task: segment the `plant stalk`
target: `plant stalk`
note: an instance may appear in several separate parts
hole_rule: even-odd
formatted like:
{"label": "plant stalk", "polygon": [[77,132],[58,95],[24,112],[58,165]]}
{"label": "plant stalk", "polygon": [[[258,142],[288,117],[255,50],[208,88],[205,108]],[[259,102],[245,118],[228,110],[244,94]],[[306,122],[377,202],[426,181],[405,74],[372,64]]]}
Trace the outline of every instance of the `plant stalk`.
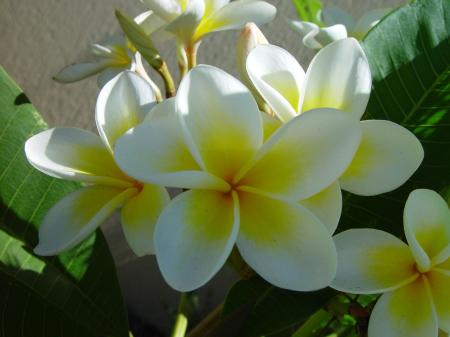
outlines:
{"label": "plant stalk", "polygon": [[222,311],[223,307],[223,304],[221,304],[208,314],[208,316],[204,319],[188,333],[187,337],[202,337],[206,336],[208,332],[209,332],[219,324]]}
{"label": "plant stalk", "polygon": [[176,317],[175,322],[171,335],[171,337],[184,337],[186,333],[188,325],[188,312],[187,314],[188,308],[188,293],[181,293],[180,298],[180,300]]}
{"label": "plant stalk", "polygon": [[174,97],[176,93],[176,88],[171,74],[169,70],[165,61],[164,61],[160,67],[158,68],[154,68],[162,78],[164,82],[166,97],[167,98]]}

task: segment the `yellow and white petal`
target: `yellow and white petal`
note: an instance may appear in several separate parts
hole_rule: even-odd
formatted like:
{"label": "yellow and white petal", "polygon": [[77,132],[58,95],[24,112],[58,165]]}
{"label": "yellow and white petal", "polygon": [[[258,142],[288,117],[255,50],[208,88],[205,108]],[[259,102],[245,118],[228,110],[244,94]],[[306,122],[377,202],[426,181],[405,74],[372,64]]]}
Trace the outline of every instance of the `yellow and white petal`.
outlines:
{"label": "yellow and white petal", "polygon": [[381,19],[391,11],[391,9],[375,9],[367,12],[357,20],[357,21],[351,32],[351,35],[359,40],[361,40],[371,28],[375,26]]}
{"label": "yellow and white petal", "polygon": [[234,245],[239,229],[239,203],[235,195],[202,190],[192,190],[183,193],[172,200],[164,210],[159,219],[156,228],[154,241],[156,252],[157,261],[163,276],[169,285],[179,291],[189,291],[199,288],[207,282],[216,274],[226,261]]}
{"label": "yellow and white petal", "polygon": [[317,109],[296,117],[276,131],[268,141],[266,141],[253,160],[244,167],[238,176],[240,185],[245,185],[279,197],[286,198],[296,202],[311,197],[331,185],[345,171],[352,159],[360,142],[361,132],[359,122],[342,112],[331,109]]}
{"label": "yellow and white petal", "polygon": [[439,328],[450,334],[450,272],[446,273],[441,272],[432,270],[426,275],[436,311],[438,316],[439,324]]}
{"label": "yellow and white petal", "polygon": [[205,10],[205,4],[204,0],[190,0],[185,11],[174,20],[168,24],[165,28],[165,30],[175,35],[179,41],[186,43],[190,42],[204,14]]}
{"label": "yellow and white petal", "polygon": [[261,112],[261,117],[263,125],[263,137],[264,141],[265,141],[271,137],[273,133],[277,130],[282,126],[282,122],[278,119],[275,117],[268,115],[267,113]]}
{"label": "yellow and white petal", "polygon": [[177,112],[181,119],[189,148],[200,166],[208,172],[224,179],[231,179],[247,160],[252,157],[262,143],[263,137],[263,130],[260,112],[254,99],[246,86],[230,75],[219,68],[204,65],[200,65],[191,70],[181,82],[175,102]]}
{"label": "yellow and white petal", "polygon": [[447,247],[450,245],[450,211],[446,202],[439,194],[433,191],[424,189],[419,189],[410,193],[405,205],[404,214],[404,228],[406,237],[412,252],[415,257],[420,269],[424,271],[428,270],[431,266],[445,261],[450,257],[450,253]]}
{"label": "yellow and white petal", "polygon": [[335,182],[322,191],[306,199],[300,201],[300,204],[306,208],[314,214],[325,226],[329,231],[332,235],[336,229],[338,225],[342,210],[342,195],[340,187],[338,182]]}
{"label": "yellow and white petal", "polygon": [[238,249],[246,263],[268,282],[278,287],[299,291],[310,291],[323,288],[329,285],[336,271],[336,251],[329,232],[312,213],[297,203],[290,203],[265,197],[251,193],[239,192],[239,199],[241,219],[241,227],[237,242]]}
{"label": "yellow and white petal", "polygon": [[305,75],[304,71],[300,65],[290,53],[280,47],[272,45],[257,45],[250,53],[247,58],[246,66],[248,74],[253,84],[260,94],[275,112],[282,121],[286,122],[295,116],[299,111],[299,106],[303,88]]}
{"label": "yellow and white petal", "polygon": [[343,24],[349,30],[353,28],[355,24],[355,20],[350,14],[343,10],[335,6],[326,6],[321,12],[321,17],[323,22],[328,26],[339,24]]}
{"label": "yellow and white petal", "polygon": [[306,74],[304,94],[302,98],[301,111],[306,111],[317,108],[325,107],[338,109],[347,112],[356,119],[360,119],[365,111],[370,96],[372,80],[368,61],[359,43],[354,38],[347,38],[333,42],[319,51],[313,59],[308,69]]}
{"label": "yellow and white petal", "polygon": [[415,135],[405,128],[397,124],[390,121],[380,120],[361,121],[362,133],[361,143],[352,162],[340,179],[342,189],[360,195],[370,196],[389,192],[401,186],[410,178],[420,165],[424,157],[424,151],[422,145]]}
{"label": "yellow and white petal", "polygon": [[422,337],[426,336],[432,337],[438,335],[438,322],[436,313],[424,279],[421,277],[414,282],[406,286],[389,293],[383,294],[376,304],[370,318],[368,332],[368,337]]}
{"label": "yellow and white petal", "polygon": [[139,194],[128,200],[121,210],[121,219],[123,231],[126,239],[130,247],[137,256],[143,256],[147,254],[154,254],[154,232],[157,221],[164,207],[169,203],[170,199],[169,195],[166,189],[160,186],[145,184]]}
{"label": "yellow and white petal", "polygon": [[25,145],[25,153],[30,164],[42,172],[53,177],[84,182],[105,184],[125,187],[131,185],[127,181],[126,177],[115,163],[111,153],[107,150],[100,137],[91,132],[75,128],[54,128],[42,132],[28,139]]}
{"label": "yellow and white petal", "polygon": [[218,10],[226,5],[231,1],[229,0],[205,0],[205,17],[207,17]]}
{"label": "yellow and white petal", "polygon": [[305,46],[312,49],[319,49],[335,41],[347,38],[347,31],[344,25],[339,24],[331,26],[316,29],[305,35],[302,41]]}
{"label": "yellow and white petal", "polygon": [[163,101],[153,108],[143,123],[128,132],[117,141],[115,149],[115,159],[124,172],[140,181],[171,187],[228,190],[228,184],[216,177],[206,172],[202,171],[191,154],[185,142],[181,126],[174,109],[175,98]]}
{"label": "yellow and white petal", "polygon": [[118,208],[122,206],[124,202],[139,192],[135,188],[125,189],[103,186],[88,186],[80,189],[66,196],[53,206],[46,215],[39,229],[39,242],[33,251],[37,254],[43,256],[56,255],[75,246],[94,232],[96,228]]}
{"label": "yellow and white petal", "polygon": [[272,21],[276,14],[276,8],[272,5],[264,1],[260,1],[236,0],[222,7],[221,8],[202,20],[195,33],[194,37],[194,41],[197,41],[207,34],[213,32],[234,29],[241,29],[247,22],[253,22],[258,25],[259,25]]}
{"label": "yellow and white petal", "polygon": [[62,83],[69,83],[76,82],[94,75],[111,66],[111,62],[108,60],[102,62],[82,63],[73,64],[68,66],[63,69],[56,75],[52,78],[55,80]]}
{"label": "yellow and white petal", "polygon": [[353,229],[337,234],[334,238],[337,250],[338,258],[338,263],[337,274],[331,285],[332,288],[346,292],[360,294],[374,294],[389,291],[401,287],[414,281],[419,275],[415,268],[415,261],[407,245],[399,239],[389,233],[374,229]]}
{"label": "yellow and white petal", "polygon": [[311,31],[315,30],[319,28],[318,25],[314,24],[315,23],[305,21],[289,20],[289,25],[291,28],[299,33],[304,36],[311,32]]}
{"label": "yellow and white petal", "polygon": [[172,20],[180,14],[182,10],[181,6],[177,0],[139,0],[142,2],[151,10],[157,15],[161,18],[168,22]]}
{"label": "yellow and white petal", "polygon": [[102,138],[112,151],[116,140],[127,131],[141,122],[147,114],[156,103],[155,93],[149,83],[135,73],[130,71],[124,71],[115,77],[102,88],[97,99],[95,115],[98,130]]}

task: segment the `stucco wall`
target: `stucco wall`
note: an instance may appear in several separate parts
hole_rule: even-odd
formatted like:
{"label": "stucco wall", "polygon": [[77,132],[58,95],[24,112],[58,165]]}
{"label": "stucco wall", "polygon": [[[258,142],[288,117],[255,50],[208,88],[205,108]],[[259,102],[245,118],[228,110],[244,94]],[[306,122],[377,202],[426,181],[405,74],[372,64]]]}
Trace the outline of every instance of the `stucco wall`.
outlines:
{"label": "stucco wall", "polygon": [[[116,7],[133,16],[145,8],[136,0],[0,0],[0,62],[25,91],[49,124],[53,126],[75,126],[95,130],[94,115],[94,105],[98,90],[95,79],[88,79],[71,85],[61,85],[51,80],[52,76],[65,66],[76,61],[85,59],[87,55],[86,49],[89,43],[97,42],[119,30],[113,12]],[[104,226],[119,269],[119,275],[125,298],[131,309],[147,320],[164,329],[171,323],[168,313],[178,295],[168,288],[162,280],[152,257],[136,259],[129,250],[123,240],[117,218],[113,218]],[[296,14],[290,0],[268,0],[278,8],[277,20],[261,28],[271,43],[280,45],[293,53],[306,68],[313,54],[310,50],[303,47],[299,36],[287,27],[285,18],[295,18]],[[207,38],[202,44],[199,54],[199,62],[216,65],[234,74],[234,43],[238,32],[222,32]],[[325,4],[334,4],[349,10],[356,18],[369,8],[395,7],[404,2],[399,0],[346,0],[332,1],[326,0]],[[209,309],[222,298],[234,276],[230,270],[224,270],[211,285],[203,289],[203,308]],[[162,46],[162,53],[168,58],[169,63],[175,74],[174,54],[172,42]]]}

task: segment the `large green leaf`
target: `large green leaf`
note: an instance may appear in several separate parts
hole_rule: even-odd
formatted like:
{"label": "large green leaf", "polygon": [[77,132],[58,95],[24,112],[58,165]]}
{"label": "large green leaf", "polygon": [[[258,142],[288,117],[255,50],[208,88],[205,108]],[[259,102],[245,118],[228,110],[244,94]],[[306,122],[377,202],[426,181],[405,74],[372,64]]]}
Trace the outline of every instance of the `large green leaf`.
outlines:
{"label": "large green leaf", "polygon": [[[450,184],[450,6],[449,0],[421,0],[402,7],[384,19],[369,33],[363,43],[363,47],[368,57],[373,77],[373,88],[365,119],[389,119],[408,128],[421,140],[425,150],[425,159],[420,169],[405,185],[393,192],[373,197],[362,197],[346,194],[344,198],[344,208],[339,230],[357,227],[369,227],[380,228],[401,236],[403,232],[402,225],[402,214],[405,201],[409,193],[416,188],[430,188],[440,191],[448,188]],[[248,287],[249,283],[236,283],[226,301],[234,308],[244,308],[240,314],[250,318],[244,323],[242,336],[255,337],[265,335],[295,323],[299,323],[316,311],[317,305],[331,298],[336,293],[294,293],[272,289],[269,284]],[[248,300],[256,304],[248,306]]]}
{"label": "large green leaf", "polygon": [[27,163],[23,150],[24,142],[32,135],[46,128],[45,124],[25,95],[0,66],[0,313],[0,335],[7,337],[46,337],[51,336],[66,337],[128,337],[126,313],[122,299],[114,265],[107,244],[99,230],[80,245],[68,252],[57,257],[47,258],[35,256],[32,251],[37,242],[37,229],[46,212],[57,200],[78,187],[76,184],[54,179],[40,173]]}
{"label": "large green leaf", "polygon": [[405,185],[393,192],[371,198],[346,195],[340,229],[359,227],[375,227],[391,232],[399,236],[403,235],[402,216],[404,205],[408,194],[415,188],[428,188],[441,191],[450,186],[450,2],[446,0],[424,0],[414,2],[401,8],[386,18],[371,31],[363,42],[363,47],[369,60],[373,78],[373,89],[364,119],[388,119],[404,126],[414,133],[420,139],[425,151],[425,159],[418,171]]}

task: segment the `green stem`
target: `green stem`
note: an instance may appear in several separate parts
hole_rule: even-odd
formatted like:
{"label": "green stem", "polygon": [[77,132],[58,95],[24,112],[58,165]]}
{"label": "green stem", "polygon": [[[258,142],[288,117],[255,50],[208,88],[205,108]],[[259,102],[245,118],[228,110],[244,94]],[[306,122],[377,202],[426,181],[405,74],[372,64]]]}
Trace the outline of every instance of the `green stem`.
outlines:
{"label": "green stem", "polygon": [[165,90],[166,94],[166,98],[174,97],[176,93],[176,90],[174,82],[171,74],[165,62],[163,62],[161,66],[158,68],[154,68],[159,74],[162,78],[164,82]]}
{"label": "green stem", "polygon": [[181,293],[179,305],[176,317],[175,324],[174,324],[172,332],[171,337],[184,337],[186,333],[188,324],[188,317],[187,313],[188,295],[187,293]]}
{"label": "green stem", "polygon": [[193,68],[197,65],[197,56],[198,48],[200,43],[198,42],[194,43],[189,43],[185,46],[185,50],[187,58],[188,63],[187,61],[188,70],[189,70]]}

